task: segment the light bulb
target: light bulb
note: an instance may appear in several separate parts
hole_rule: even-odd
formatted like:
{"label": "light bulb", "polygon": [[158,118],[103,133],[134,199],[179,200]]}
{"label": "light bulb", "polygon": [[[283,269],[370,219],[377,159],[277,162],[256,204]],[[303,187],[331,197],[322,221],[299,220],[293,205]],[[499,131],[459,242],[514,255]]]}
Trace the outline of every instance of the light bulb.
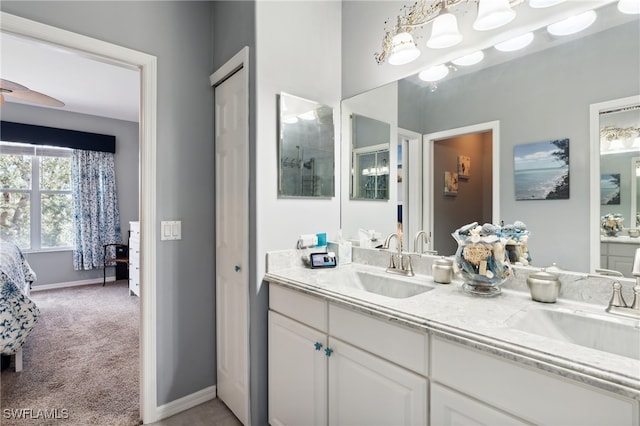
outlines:
{"label": "light bulb", "polygon": [[424,81],[430,82],[434,82],[440,80],[446,76],[449,72],[449,68],[445,65],[441,64],[422,71],[419,74],[419,78]]}

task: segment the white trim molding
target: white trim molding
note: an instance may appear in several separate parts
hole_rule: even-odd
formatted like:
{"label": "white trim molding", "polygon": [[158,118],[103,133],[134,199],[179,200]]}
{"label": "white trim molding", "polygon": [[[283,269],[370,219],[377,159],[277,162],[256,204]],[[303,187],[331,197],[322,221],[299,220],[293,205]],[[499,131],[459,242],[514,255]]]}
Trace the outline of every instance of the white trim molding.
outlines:
{"label": "white trim molding", "polygon": [[172,401],[159,407],[157,411],[159,418],[164,419],[187,410],[196,406],[214,399],[217,397],[217,387],[214,385]]}
{"label": "white trim molding", "polygon": [[157,102],[157,57],[100,40],[6,13],[0,12],[0,30],[6,32],[62,47],[69,50],[73,53],[90,57],[117,65],[139,70],[141,75],[140,150],[140,203],[141,241],[141,340],[140,351],[141,373],[140,412],[143,423],[151,423],[159,419],[157,403],[156,314],[156,238],[155,226],[156,220],[156,152]]}

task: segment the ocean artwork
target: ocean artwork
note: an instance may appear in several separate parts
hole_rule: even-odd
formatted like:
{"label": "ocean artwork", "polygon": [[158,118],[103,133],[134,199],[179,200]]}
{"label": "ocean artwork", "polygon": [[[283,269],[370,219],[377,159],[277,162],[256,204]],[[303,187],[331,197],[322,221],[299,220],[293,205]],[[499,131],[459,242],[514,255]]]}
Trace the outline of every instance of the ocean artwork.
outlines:
{"label": "ocean artwork", "polygon": [[600,183],[601,205],[620,205],[620,173],[614,174],[602,174],[600,179]]}
{"label": "ocean artwork", "polygon": [[569,138],[518,145],[514,146],[514,168],[515,196],[517,201],[528,200],[569,199]]}

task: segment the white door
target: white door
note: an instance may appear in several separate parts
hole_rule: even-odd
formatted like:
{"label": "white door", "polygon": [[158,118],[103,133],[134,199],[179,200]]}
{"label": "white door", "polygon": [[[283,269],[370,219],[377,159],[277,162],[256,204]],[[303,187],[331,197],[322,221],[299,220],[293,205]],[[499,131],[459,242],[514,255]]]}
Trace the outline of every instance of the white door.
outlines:
{"label": "white door", "polygon": [[273,426],[296,425],[327,425],[327,356],[325,352],[327,341],[326,334],[271,311],[269,311],[269,343],[268,347],[269,357],[269,424]]}
{"label": "white door", "polygon": [[409,425],[427,425],[427,405],[428,401],[427,386],[427,379],[378,357],[331,337],[328,344],[331,351],[329,362],[329,425],[364,425],[368,426]]}
{"label": "white door", "polygon": [[249,399],[248,314],[248,135],[247,98],[244,74],[246,70],[242,68],[215,88],[215,93],[216,221],[216,312],[217,352],[217,391],[220,398],[233,412],[244,425],[249,423]]}

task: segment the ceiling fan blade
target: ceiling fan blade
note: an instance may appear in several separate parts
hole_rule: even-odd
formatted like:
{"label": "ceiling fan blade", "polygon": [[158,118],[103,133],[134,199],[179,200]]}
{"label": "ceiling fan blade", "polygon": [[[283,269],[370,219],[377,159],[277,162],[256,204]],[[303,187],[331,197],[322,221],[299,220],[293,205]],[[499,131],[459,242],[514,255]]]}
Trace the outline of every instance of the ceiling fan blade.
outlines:
{"label": "ceiling fan blade", "polygon": [[36,91],[30,90],[25,91],[8,92],[4,95],[19,99],[29,102],[53,107],[62,107],[66,105],[64,103],[54,98]]}
{"label": "ceiling fan blade", "polygon": [[20,91],[28,91],[30,90],[26,87],[6,79],[0,79],[0,90],[3,91],[9,91],[13,92]]}

